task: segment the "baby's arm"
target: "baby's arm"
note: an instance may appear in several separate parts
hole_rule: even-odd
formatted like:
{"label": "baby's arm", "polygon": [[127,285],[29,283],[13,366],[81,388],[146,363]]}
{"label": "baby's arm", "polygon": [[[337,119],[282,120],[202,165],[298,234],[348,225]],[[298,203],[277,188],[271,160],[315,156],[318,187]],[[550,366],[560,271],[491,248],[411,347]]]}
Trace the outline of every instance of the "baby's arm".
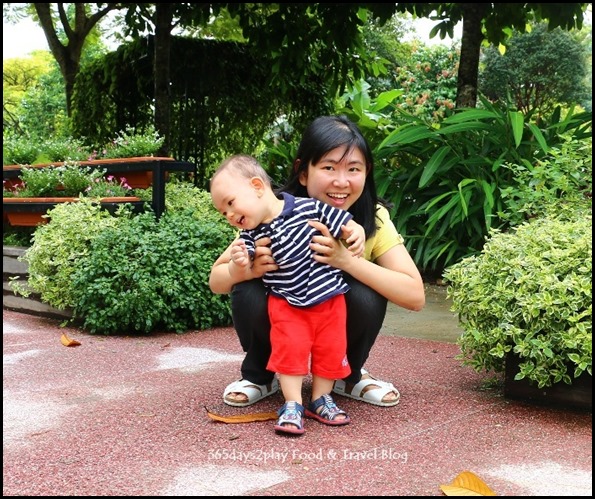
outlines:
{"label": "baby's arm", "polygon": [[365,231],[363,227],[351,219],[347,224],[342,226],[342,231],[341,238],[345,240],[348,246],[349,251],[351,251],[354,256],[360,257],[364,253],[365,241]]}

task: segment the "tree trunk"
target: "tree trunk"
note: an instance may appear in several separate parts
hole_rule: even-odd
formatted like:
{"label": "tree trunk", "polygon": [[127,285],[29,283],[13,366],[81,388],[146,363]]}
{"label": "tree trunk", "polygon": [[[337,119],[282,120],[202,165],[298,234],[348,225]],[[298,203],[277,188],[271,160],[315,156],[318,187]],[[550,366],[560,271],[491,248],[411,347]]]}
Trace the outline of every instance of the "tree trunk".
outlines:
{"label": "tree trunk", "polygon": [[99,21],[112,10],[119,8],[116,4],[109,4],[87,17],[86,4],[74,4],[74,20],[69,19],[64,8],[64,4],[57,4],[59,19],[66,41],[65,45],[58,36],[58,31],[54,24],[49,3],[33,3],[35,9],[50,49],[59,66],[65,85],[67,117],[71,117],[72,99],[76,78],[79,73],[82,50],[87,36]]}
{"label": "tree trunk", "polygon": [[463,22],[461,48],[457,86],[456,108],[474,108],[477,102],[478,72],[481,44],[483,39],[482,30],[482,20],[486,14],[488,8],[488,4],[469,3],[460,4],[464,12],[463,17]]}

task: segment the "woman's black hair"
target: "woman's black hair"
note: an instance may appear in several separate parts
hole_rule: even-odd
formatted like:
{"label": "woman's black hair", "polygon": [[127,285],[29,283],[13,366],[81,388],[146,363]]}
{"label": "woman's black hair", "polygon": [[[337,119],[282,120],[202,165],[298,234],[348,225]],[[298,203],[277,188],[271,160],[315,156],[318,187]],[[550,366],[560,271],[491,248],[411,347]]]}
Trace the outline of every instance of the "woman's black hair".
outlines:
{"label": "woman's black hair", "polygon": [[359,149],[365,158],[366,166],[366,178],[362,194],[354,204],[348,210],[353,216],[355,221],[364,227],[366,238],[371,237],[376,231],[376,215],[378,199],[374,179],[374,166],[371,148],[357,126],[344,115],[338,116],[322,116],[315,119],[304,131],[297,153],[290,176],[286,184],[280,188],[279,192],[287,192],[299,197],[308,197],[307,189],[298,181],[300,173],[307,170],[310,164],[317,164],[326,153],[338,147],[346,147],[346,154],[354,149]]}

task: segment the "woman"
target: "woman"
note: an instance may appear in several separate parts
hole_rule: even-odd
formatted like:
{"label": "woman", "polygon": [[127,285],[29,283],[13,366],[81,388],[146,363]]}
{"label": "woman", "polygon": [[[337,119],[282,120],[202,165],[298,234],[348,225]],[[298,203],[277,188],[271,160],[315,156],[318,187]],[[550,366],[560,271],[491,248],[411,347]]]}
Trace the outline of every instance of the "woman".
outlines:
{"label": "woman", "polygon": [[[372,377],[363,367],[383,323],[388,300],[409,310],[420,311],[426,303],[422,278],[385,208],[378,201],[374,181],[373,160],[370,147],[356,125],[343,116],[324,116],[315,119],[304,132],[289,181],[281,190],[297,196],[315,198],[328,204],[349,211],[356,222],[363,226],[366,234],[365,252],[362,258],[353,258],[347,248],[332,237],[324,225],[316,224],[322,235],[312,238],[311,247],[317,254],[314,259],[342,270],[351,290],[346,294],[347,314],[347,355],[352,371],[349,377],[336,381],[333,392],[378,406],[395,406],[399,401],[400,393],[392,384]],[[231,293],[233,323],[246,356],[242,364],[242,378],[230,384],[224,391],[224,402],[233,406],[246,407],[278,391],[278,383],[273,373],[265,369],[271,352],[266,290],[260,279],[265,272],[277,269],[265,238],[257,248],[252,267],[247,267],[242,275],[231,276],[228,271],[231,245],[216,261],[211,271],[209,284],[214,293]]]}

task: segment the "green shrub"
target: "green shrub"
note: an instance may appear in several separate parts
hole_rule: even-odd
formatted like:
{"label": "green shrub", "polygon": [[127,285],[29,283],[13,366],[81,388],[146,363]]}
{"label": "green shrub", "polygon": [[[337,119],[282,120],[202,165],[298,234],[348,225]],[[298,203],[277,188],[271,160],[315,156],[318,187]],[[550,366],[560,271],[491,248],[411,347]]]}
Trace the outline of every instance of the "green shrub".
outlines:
{"label": "green shrub", "polygon": [[43,141],[26,137],[4,137],[3,152],[3,165],[30,165],[69,161],[81,161],[88,160],[92,152],[79,141],[73,138],[65,138],[61,139],[53,138]]}
{"label": "green shrub", "polygon": [[500,190],[504,203],[504,210],[497,215],[514,226],[528,219],[547,214],[562,215],[564,211],[572,211],[576,208],[588,209],[591,205],[592,187],[592,138],[588,137],[579,141],[569,137],[562,136],[560,146],[550,148],[544,160],[534,159],[532,163],[526,160],[519,164],[503,164],[505,168],[509,169],[514,173],[512,184]]}
{"label": "green shrub", "polygon": [[22,187],[15,191],[17,196],[22,197],[54,197],[64,195],[62,191],[58,191],[58,188],[61,184],[61,174],[59,170],[53,167],[45,168],[36,168],[28,166],[24,166],[21,171],[20,178],[23,183]]}
{"label": "green shrub", "polygon": [[[518,111],[514,104],[494,103],[479,95],[477,109],[455,109],[449,117],[432,123],[403,111],[403,93],[396,90],[384,92],[372,99],[365,85],[359,84],[343,98],[346,107],[340,110],[357,123],[372,146],[376,166],[375,178],[378,194],[392,205],[390,212],[397,229],[405,238],[406,246],[420,269],[434,273],[458,262],[463,258],[480,252],[491,228],[507,229],[512,223],[499,217],[508,213],[506,203],[517,193],[524,195],[515,179],[515,172],[504,165],[534,165],[548,175],[550,161],[555,162],[563,159],[564,152],[574,150],[573,157],[590,163],[592,156],[590,144],[580,150],[581,142],[592,136],[592,114],[571,109],[563,111],[559,107],[548,116],[541,115],[539,121]],[[573,169],[561,163],[553,166],[556,174],[567,171],[579,172],[584,163]],[[568,197],[568,191],[551,190],[549,198],[557,202],[556,195]],[[551,151],[559,146],[558,157]],[[574,143],[565,149],[568,138]],[[588,179],[590,171],[585,169],[584,174]],[[575,188],[574,179],[568,187]],[[512,199],[522,203],[524,199]]]}
{"label": "green shrub", "polygon": [[157,222],[150,212],[126,220],[120,217],[116,226],[106,229],[93,240],[88,256],[76,266],[71,285],[76,299],[75,314],[83,319],[85,328],[92,333],[112,334],[129,332],[148,333],[157,329],[180,332],[193,328],[203,329],[230,324],[229,299],[224,295],[214,295],[210,290],[208,282],[211,265],[223,250],[221,237],[226,241],[234,237],[231,230],[224,231],[222,224],[198,219],[191,210],[165,213]]}
{"label": "green shrub", "polygon": [[152,126],[145,131],[139,131],[129,126],[123,131],[118,132],[114,138],[104,145],[86,146],[79,140],[70,137],[64,138],[51,138],[41,141],[37,138],[3,136],[3,165],[29,165],[71,161],[83,161],[97,159],[128,158],[133,157],[152,156],[159,151],[165,139],[159,135]]}
{"label": "green shrub", "polygon": [[514,352],[522,361],[515,379],[527,379],[537,383],[540,388],[562,381],[568,384],[585,371],[592,376],[592,219],[590,213],[583,212],[570,221],[549,217],[523,223],[507,234],[493,231],[481,254],[469,257],[445,270],[444,277],[448,284],[448,295],[453,301],[452,311],[457,312],[464,332],[458,342],[461,347],[460,361],[478,371],[503,371],[507,352]]}
{"label": "green shrub", "polygon": [[39,153],[37,144],[30,140],[17,137],[5,137],[3,139],[3,165],[29,165],[34,163]]}
{"label": "green shrub", "polygon": [[[29,287],[40,294],[43,301],[58,309],[73,309],[74,317],[91,333],[111,334],[122,333],[148,333],[160,329],[179,332],[195,328],[201,329],[232,324],[228,296],[212,294],[208,285],[211,265],[234,237],[235,232],[213,208],[208,194],[186,182],[167,186],[168,208],[158,221],[152,212],[136,215],[124,204],[114,217],[84,197],[78,202],[58,205],[50,212],[51,222],[36,229],[32,245],[21,258],[29,263]],[[17,283],[12,284],[16,292],[25,295],[29,292]]]}
{"label": "green shrub", "polygon": [[[84,198],[77,202],[59,204],[49,211],[51,215],[51,222],[37,227],[33,235],[33,243],[21,258],[28,263],[29,270],[28,283],[29,287],[40,294],[42,301],[60,310],[71,308],[75,305],[72,287],[72,277],[77,265],[87,257],[90,249],[90,242],[99,234],[115,224],[117,219],[88,199]],[[12,288],[17,292],[26,296],[28,292],[14,281]]]}
{"label": "green shrub", "polygon": [[85,196],[93,198],[116,197],[124,197],[134,195],[138,192],[142,191],[144,189],[139,189],[135,191],[130,187],[124,179],[119,179],[112,175],[107,175],[106,177],[96,178],[91,184],[86,187],[82,193]]}
{"label": "green shrub", "polygon": [[3,245],[6,246],[29,247],[31,244],[33,235],[35,231],[36,227],[13,227],[7,224],[3,228]]}
{"label": "green shrub", "polygon": [[97,158],[106,158],[104,159],[117,158],[153,156],[160,148],[164,141],[164,137],[160,137],[152,126],[145,132],[139,132],[133,127],[128,126],[125,131],[120,131],[113,140],[98,152]]}
{"label": "green shrub", "polygon": [[90,155],[89,149],[80,141],[69,137],[70,138],[58,139],[51,139],[43,142],[40,156],[36,158],[35,163],[47,163],[71,161],[85,161],[89,159]]}

